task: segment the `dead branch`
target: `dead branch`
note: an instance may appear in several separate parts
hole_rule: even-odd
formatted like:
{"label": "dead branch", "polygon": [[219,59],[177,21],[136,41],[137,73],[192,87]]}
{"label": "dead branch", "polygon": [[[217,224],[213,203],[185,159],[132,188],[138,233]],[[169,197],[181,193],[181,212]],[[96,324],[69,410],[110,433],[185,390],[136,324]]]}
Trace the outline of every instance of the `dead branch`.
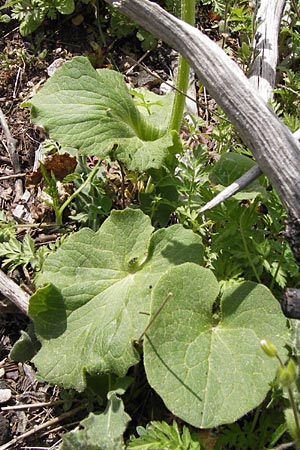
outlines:
{"label": "dead branch", "polygon": [[243,189],[263,173],[260,170],[259,166],[255,165],[248,171],[233,183],[227,187],[215,197],[207,203],[199,210],[199,214],[201,214],[208,210],[213,208],[223,202],[237,193]]}
{"label": "dead branch", "polygon": [[29,295],[24,292],[17,284],[2,271],[0,269],[0,292],[7,298],[15,304],[20,310],[23,314],[28,314]]}
{"label": "dead branch", "polygon": [[82,405],[80,406],[75,408],[69,411],[49,420],[48,421],[36,426],[19,436],[18,436],[7,443],[1,446],[0,445],[0,450],[6,450],[10,448],[15,448],[15,444],[39,432],[40,431],[57,424],[58,423],[76,414],[80,411],[84,409],[86,409],[87,405]]}
{"label": "dead branch", "polygon": [[258,4],[255,20],[256,26],[254,50],[256,55],[251,68],[249,79],[254,87],[266,101],[272,98],[275,82],[277,62],[278,60],[278,38],[280,27],[281,19],[285,3],[285,0],[270,1],[268,0],[261,0]]}
{"label": "dead branch", "polygon": [[254,89],[239,67],[227,56],[223,50],[200,31],[174,17],[155,4],[147,0],[105,0],[109,3],[134,20],[156,36],[162,39],[182,54],[194,69],[201,81],[207,88],[210,94],[222,108],[234,125],[243,140],[253,153],[259,166],[269,179],[277,191],[286,209],[291,217],[300,218],[300,173],[299,169],[300,161],[300,146],[289,130],[277,117],[271,110],[262,98]]}
{"label": "dead branch", "polygon": [[[256,55],[252,65],[249,77],[249,81],[265,101],[271,100],[275,83],[275,79],[278,56],[278,37],[283,9],[286,0],[280,0],[276,2],[271,2],[268,0],[260,0],[256,13],[256,30],[254,39],[255,43],[255,51]],[[218,205],[231,197],[244,188],[262,174],[258,164],[227,187],[212,200],[202,207],[198,213],[202,213]],[[298,139],[297,131],[294,138]]]}
{"label": "dead branch", "polygon": [[[19,156],[16,149],[17,141],[11,134],[5,117],[0,106],[0,124],[4,133],[7,145],[7,150],[10,157],[11,162],[13,169],[14,174],[19,174],[21,171]],[[23,193],[23,188],[22,181],[18,178],[15,182],[15,203],[22,197]]]}

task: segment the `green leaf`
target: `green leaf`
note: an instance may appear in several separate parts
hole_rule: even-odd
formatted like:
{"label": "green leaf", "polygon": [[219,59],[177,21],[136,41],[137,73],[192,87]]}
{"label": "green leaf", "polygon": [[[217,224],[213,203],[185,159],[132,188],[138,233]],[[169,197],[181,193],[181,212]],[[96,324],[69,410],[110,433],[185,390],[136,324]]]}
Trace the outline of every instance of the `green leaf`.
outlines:
{"label": "green leaf", "polygon": [[30,361],[40,348],[40,345],[35,336],[32,323],[30,323],[28,327],[27,331],[21,330],[21,335],[19,339],[14,344],[9,356],[11,360],[19,362],[23,362]]}
{"label": "green leaf", "polygon": [[[110,154],[125,163],[130,170],[144,171],[150,168],[158,168],[162,166],[166,157],[172,152],[178,151],[180,147],[177,133],[168,131],[168,127],[159,125],[158,117],[155,124],[145,118],[136,106],[128,90],[121,74],[107,69],[94,70],[87,58],[83,57],[75,57],[71,61],[64,63],[46,83],[40,91],[28,102],[22,104],[31,107],[31,116],[33,123],[44,127],[52,139],[57,140],[61,145],[77,148],[82,154],[93,155],[103,158]],[[165,108],[162,108],[161,122],[165,121]],[[161,101],[163,97],[157,96]]]}
{"label": "green leaf", "polygon": [[56,9],[62,14],[67,15],[73,13],[75,6],[74,0],[57,0],[55,6]]}
{"label": "green leaf", "polygon": [[152,421],[147,425],[146,429],[142,427],[138,427],[137,430],[139,434],[138,438],[131,436],[130,442],[127,448],[129,449],[152,450],[164,449],[165,450],[200,450],[201,446],[197,438],[192,435],[187,427],[183,425],[183,430],[181,434],[177,424],[174,420],[172,425],[170,425],[165,422]]}
{"label": "green leaf", "polygon": [[108,392],[108,403],[105,411],[101,414],[90,413],[88,417],[81,422],[82,429],[69,432],[63,438],[63,445],[61,450],[77,450],[81,448],[87,450],[120,450],[124,448],[122,435],[126,429],[127,425],[130,420],[130,416],[124,411],[124,406],[122,400],[118,397],[116,392]]}
{"label": "green leaf", "polygon": [[260,346],[260,339],[270,339],[278,349],[279,354],[284,358],[283,348],[286,334],[286,321],[277,301],[266,287],[250,282],[242,283],[226,290],[221,300],[219,315],[213,314],[215,302],[219,291],[218,283],[212,272],[194,264],[188,263],[170,269],[159,281],[153,292],[151,314],[155,314],[169,292],[173,294],[151,325],[145,338],[144,349],[144,360],[147,377],[150,384],[158,393],[172,413],[196,427],[209,428],[234,421],[258,405],[264,398],[274,377],[278,363],[264,354]]}
{"label": "green leaf", "polygon": [[163,128],[167,128],[170,120],[172,107],[174,99],[174,91],[166,95],[158,95],[151,91],[147,89],[143,88],[137,88],[139,89],[129,91],[134,95],[134,101],[140,112],[148,118],[146,119],[155,126]]}
{"label": "green leaf", "polygon": [[129,367],[139,362],[139,356],[133,345],[143,332],[148,322],[151,292],[162,274],[170,267],[189,261],[201,264],[203,251],[200,237],[178,225],[159,230],[152,234],[153,228],[148,217],[139,210],[128,209],[121,211],[113,211],[111,215],[96,233],[89,229],[83,229],[69,237],[56,252],[49,255],[37,280],[38,286],[47,285],[37,291],[30,300],[29,313],[34,321],[38,337],[41,341],[43,347],[34,359],[40,375],[52,383],[73,387],[79,391],[84,390],[86,385],[85,373],[94,374],[112,372],[124,377]]}
{"label": "green leaf", "polygon": [[[248,157],[237,153],[224,153],[209,174],[209,178],[212,183],[224,186],[228,186],[234,182],[254,166],[255,162]],[[264,195],[266,194],[265,190],[259,181],[255,180],[234,196],[238,200],[253,198],[259,194]]]}
{"label": "green leaf", "polygon": [[34,8],[33,10],[28,12],[23,19],[20,25],[20,32],[22,36],[26,36],[28,35],[37,29],[42,23],[45,18],[46,14],[45,10],[41,8]]}
{"label": "green leaf", "polygon": [[0,12],[0,23],[9,23],[11,21],[11,17],[7,14],[1,14]]}
{"label": "green leaf", "polygon": [[[298,439],[297,433],[297,429],[295,419],[294,413],[292,408],[289,408],[284,411],[285,418],[288,431],[292,438],[296,440],[297,439]],[[298,412],[298,421],[300,421],[300,416]]]}

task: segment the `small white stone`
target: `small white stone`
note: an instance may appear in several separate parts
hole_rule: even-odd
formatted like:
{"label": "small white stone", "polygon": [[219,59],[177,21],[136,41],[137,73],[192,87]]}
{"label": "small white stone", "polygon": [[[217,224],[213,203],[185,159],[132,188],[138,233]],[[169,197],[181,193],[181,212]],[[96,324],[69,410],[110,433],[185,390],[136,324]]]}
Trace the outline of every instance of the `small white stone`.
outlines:
{"label": "small white stone", "polygon": [[11,398],[12,394],[10,389],[0,389],[0,404],[3,403],[7,402],[10,398]]}

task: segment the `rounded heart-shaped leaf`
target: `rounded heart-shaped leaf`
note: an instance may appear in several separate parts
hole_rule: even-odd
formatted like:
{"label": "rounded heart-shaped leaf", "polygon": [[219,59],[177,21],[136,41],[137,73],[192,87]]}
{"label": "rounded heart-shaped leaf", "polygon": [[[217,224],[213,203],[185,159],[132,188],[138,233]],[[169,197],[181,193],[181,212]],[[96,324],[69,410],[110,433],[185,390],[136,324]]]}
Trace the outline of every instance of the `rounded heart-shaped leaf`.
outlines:
{"label": "rounded heart-shaped leaf", "polygon": [[[172,413],[196,427],[209,428],[234,421],[258,405],[265,397],[278,365],[276,359],[268,357],[260,348],[260,340],[266,338],[273,342],[282,354],[286,329],[286,322],[277,301],[266,287],[252,282],[244,282],[226,290],[219,305],[216,301],[219,291],[218,282],[211,271],[190,263],[172,268],[160,279],[153,292],[151,311],[154,320],[146,334],[144,344],[144,355],[145,367],[149,383],[156,390]],[[170,299],[163,304],[168,295]]]}

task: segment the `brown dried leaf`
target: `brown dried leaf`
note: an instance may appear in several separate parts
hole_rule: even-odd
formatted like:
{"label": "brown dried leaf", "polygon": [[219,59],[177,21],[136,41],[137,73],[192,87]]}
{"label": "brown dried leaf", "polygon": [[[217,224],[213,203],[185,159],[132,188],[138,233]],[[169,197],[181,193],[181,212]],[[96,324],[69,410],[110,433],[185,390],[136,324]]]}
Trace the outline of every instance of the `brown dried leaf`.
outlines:
{"label": "brown dried leaf", "polygon": [[[55,175],[56,180],[61,181],[69,174],[74,172],[77,163],[76,158],[67,153],[62,154],[54,153],[54,154],[47,156],[43,162],[43,164],[46,170],[48,175],[51,176],[52,171]],[[26,188],[29,189],[37,186],[43,179],[40,167],[36,170],[26,175],[26,179],[25,184]]]}

